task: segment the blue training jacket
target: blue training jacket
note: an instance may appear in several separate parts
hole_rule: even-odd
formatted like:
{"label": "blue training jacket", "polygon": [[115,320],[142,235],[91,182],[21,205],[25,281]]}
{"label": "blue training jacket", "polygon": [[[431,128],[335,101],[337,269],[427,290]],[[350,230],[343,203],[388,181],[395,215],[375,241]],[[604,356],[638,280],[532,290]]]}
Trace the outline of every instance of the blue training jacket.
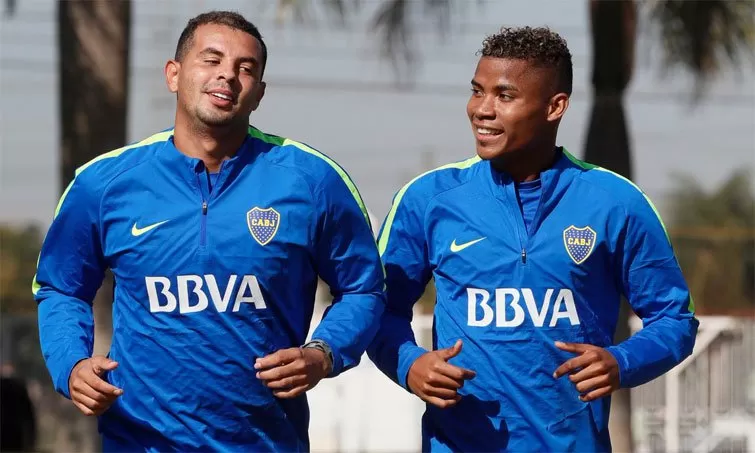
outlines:
{"label": "blue training jacket", "polygon": [[[417,345],[410,324],[413,306],[432,277],[438,294],[434,313],[433,348],[447,348],[462,338],[463,350],[450,363],[474,370],[478,374],[459,391],[463,398],[455,407],[443,410],[428,405],[423,420],[423,449],[435,451],[610,451],[608,428],[610,397],[583,404],[574,385],[565,377],[555,380],[552,376],[557,367],[574,355],[555,348],[554,341],[587,343],[607,348],[618,360],[622,387],[632,387],[658,377],[691,354],[698,325],[690,295],[661,220],[644,193],[628,180],[606,170],[581,162],[562,149],[554,166],[541,174],[542,194],[529,234],[525,228],[512,179],[477,157],[421,174],[398,192],[380,233],[379,248],[387,272],[387,305],[378,334],[367,353],[387,376],[405,388],[408,369],[425,350]],[[623,343],[612,345],[622,294],[645,324],[642,330]]]}
{"label": "blue training jacket", "polygon": [[246,140],[233,158],[224,161],[211,191],[203,161],[183,155],[175,148],[171,129],[140,142],[102,155],[80,168],[63,195],[42,248],[33,289],[38,306],[41,347],[56,389],[69,398],[68,379],[75,364],[93,353],[92,301],[108,267],[114,273],[113,337],[109,356],[120,365],[105,378],[125,392],[99,419],[105,450],[191,450],[294,451],[309,450],[307,397],[280,400],[255,377],[254,360],[282,348],[300,346],[306,340],[312,315],[318,274],[329,286],[335,300],[312,336],[325,341],[334,349],[334,376],[356,364],[373,337],[384,309],[384,275],[366,210],[357,189],[342,168],[321,153],[301,143],[269,135],[250,126]]}

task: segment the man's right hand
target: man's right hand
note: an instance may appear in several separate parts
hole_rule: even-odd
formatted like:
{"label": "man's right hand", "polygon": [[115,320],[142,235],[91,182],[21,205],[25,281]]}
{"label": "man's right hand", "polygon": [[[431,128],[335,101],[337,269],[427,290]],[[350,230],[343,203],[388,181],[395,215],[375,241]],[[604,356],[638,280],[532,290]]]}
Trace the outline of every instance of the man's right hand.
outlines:
{"label": "man's right hand", "polygon": [[463,386],[464,381],[475,377],[474,371],[452,365],[447,361],[459,354],[462,348],[462,340],[458,339],[453,347],[425,353],[413,363],[408,372],[407,383],[412,392],[426,402],[441,408],[447,408],[456,405],[461,398],[456,391]]}
{"label": "man's right hand", "polygon": [[81,412],[88,416],[98,416],[108,409],[118,396],[123,395],[123,390],[108,383],[100,377],[106,372],[116,368],[118,363],[103,356],[94,356],[91,358],[82,360],[75,365],[69,378],[69,390],[71,399]]}

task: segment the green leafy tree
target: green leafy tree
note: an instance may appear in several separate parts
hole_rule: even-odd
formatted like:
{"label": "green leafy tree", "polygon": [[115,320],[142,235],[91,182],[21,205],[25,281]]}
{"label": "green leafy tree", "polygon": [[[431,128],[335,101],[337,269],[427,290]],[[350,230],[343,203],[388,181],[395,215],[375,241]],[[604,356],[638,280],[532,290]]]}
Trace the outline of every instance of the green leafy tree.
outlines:
{"label": "green leafy tree", "polygon": [[704,191],[693,177],[677,175],[675,188],[671,197],[672,214],[669,222],[676,252],[694,297],[697,313],[705,314],[753,313],[755,308],[755,265],[755,197],[752,192],[752,183],[749,173],[740,170],[734,174],[718,189],[709,193]]}
{"label": "green leafy tree", "polygon": [[42,233],[38,227],[29,225],[21,228],[4,225],[0,227],[0,311],[3,315],[36,314],[36,304],[31,295],[31,283],[36,270],[36,262],[41,244]]}

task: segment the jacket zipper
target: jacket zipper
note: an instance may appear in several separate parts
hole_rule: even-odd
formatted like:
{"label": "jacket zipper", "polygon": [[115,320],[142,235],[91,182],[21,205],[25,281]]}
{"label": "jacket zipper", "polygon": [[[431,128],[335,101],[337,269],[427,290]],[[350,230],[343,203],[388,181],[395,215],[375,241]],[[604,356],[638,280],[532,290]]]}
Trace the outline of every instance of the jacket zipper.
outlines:
{"label": "jacket zipper", "polygon": [[200,238],[200,246],[205,247],[206,243],[206,222],[208,209],[208,205],[207,201],[203,199],[202,202],[202,215],[201,219]]}
{"label": "jacket zipper", "polygon": [[[517,230],[521,249],[520,260],[523,265],[527,264],[527,247],[531,240],[531,236],[525,224],[522,211],[519,206],[516,186],[513,180],[510,185],[509,192],[510,197],[506,197],[510,208],[513,208],[513,214],[517,221]],[[539,218],[542,205],[543,189],[541,178],[541,187],[540,196],[535,214],[532,220],[532,225],[537,225]]]}
{"label": "jacket zipper", "polygon": [[[206,185],[203,185],[198,174],[197,179],[200,186],[200,191],[202,198],[202,203],[201,208],[202,212],[200,228],[200,247],[202,248],[206,247],[207,237],[207,218],[209,207],[209,202],[213,196],[213,191],[217,189],[217,187],[212,187],[210,174],[205,166],[203,172],[206,179]],[[223,170],[224,164],[222,161],[218,170],[218,177],[216,178],[215,185],[220,184],[220,174]]]}
{"label": "jacket zipper", "polygon": [[[206,246],[207,228],[206,223],[207,225],[208,202],[209,196],[208,190],[207,190],[209,186],[205,186],[202,182],[200,173],[197,173],[196,175],[200,193],[201,197],[201,209],[200,232],[200,248],[204,248]],[[210,178],[205,174],[207,174],[204,169],[205,177]]]}

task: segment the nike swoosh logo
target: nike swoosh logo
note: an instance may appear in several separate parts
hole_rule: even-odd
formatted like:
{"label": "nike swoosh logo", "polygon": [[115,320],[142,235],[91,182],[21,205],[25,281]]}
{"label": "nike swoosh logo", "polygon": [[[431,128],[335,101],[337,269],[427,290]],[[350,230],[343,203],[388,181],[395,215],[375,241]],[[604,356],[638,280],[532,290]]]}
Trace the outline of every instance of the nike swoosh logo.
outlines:
{"label": "nike swoosh logo", "polygon": [[451,252],[456,253],[469,247],[487,238],[483,237],[478,239],[474,240],[461,244],[456,244],[456,240],[455,238],[450,247]]}
{"label": "nike swoosh logo", "polygon": [[132,236],[137,237],[142,235],[169,221],[167,220],[152,224],[142,228],[138,228],[135,222],[132,228],[131,231]]}

